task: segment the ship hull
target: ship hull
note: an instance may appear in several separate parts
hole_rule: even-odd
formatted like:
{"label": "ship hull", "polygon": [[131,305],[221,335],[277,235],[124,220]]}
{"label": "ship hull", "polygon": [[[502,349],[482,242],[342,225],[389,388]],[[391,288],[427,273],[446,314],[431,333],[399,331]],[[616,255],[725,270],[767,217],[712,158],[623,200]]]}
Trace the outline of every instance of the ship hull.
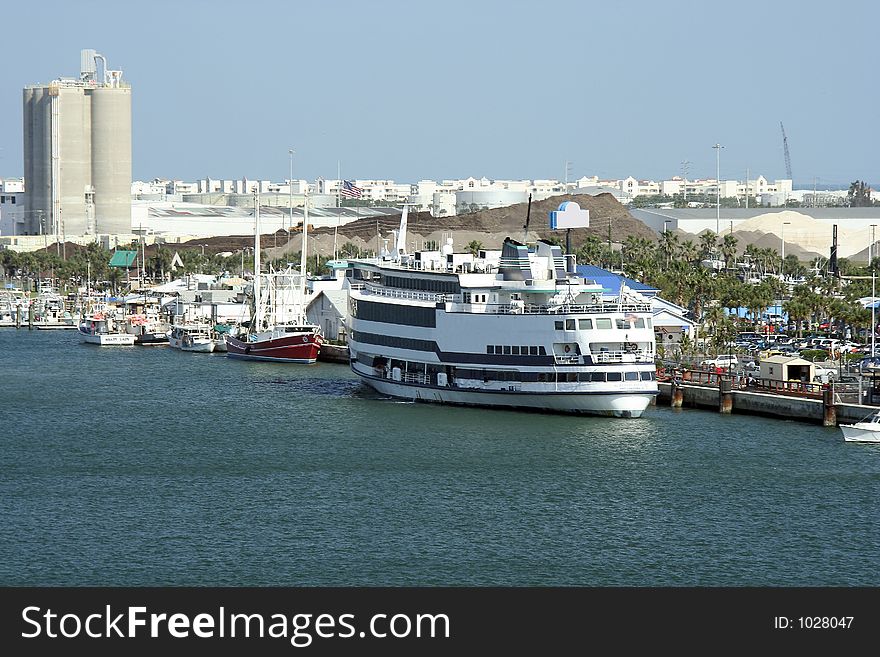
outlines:
{"label": "ship hull", "polygon": [[629,418],[639,418],[655,398],[656,392],[650,391],[638,392],[597,391],[593,392],[548,392],[510,390],[506,391],[482,389],[456,389],[433,386],[407,384],[365,376],[355,370],[365,383],[381,394],[407,400],[519,410]]}
{"label": "ship hull", "polygon": [[232,336],[227,336],[227,357],[245,360],[310,364],[317,361],[320,348],[320,338],[312,332],[304,334],[291,334],[263,340],[249,341],[242,340]]}

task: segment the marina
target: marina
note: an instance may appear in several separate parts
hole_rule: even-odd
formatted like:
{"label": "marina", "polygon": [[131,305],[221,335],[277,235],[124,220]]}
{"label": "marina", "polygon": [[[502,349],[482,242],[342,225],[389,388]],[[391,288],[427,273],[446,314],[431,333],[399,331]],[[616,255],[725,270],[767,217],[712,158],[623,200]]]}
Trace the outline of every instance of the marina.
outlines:
{"label": "marina", "polygon": [[355,585],[818,586],[875,586],[880,584],[880,556],[856,546],[880,545],[880,529],[873,520],[880,491],[880,453],[875,445],[845,443],[838,428],[809,423],[652,405],[640,418],[626,419],[527,413],[402,402],[376,394],[343,364],[290,365],[230,360],[217,355],[187,358],[166,347],[95,350],[69,331],[0,331],[0,370],[4,375],[3,424],[16,430],[0,432],[3,453],[2,578],[8,585],[195,585],[342,586]]}

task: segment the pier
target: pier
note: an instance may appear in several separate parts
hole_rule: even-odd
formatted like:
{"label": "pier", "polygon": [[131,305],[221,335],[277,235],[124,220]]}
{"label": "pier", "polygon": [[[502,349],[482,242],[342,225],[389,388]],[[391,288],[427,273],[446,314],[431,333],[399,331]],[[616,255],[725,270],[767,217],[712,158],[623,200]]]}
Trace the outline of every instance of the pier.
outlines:
{"label": "pier", "polygon": [[858,403],[863,393],[847,386],[831,384],[811,384],[760,380],[754,385],[748,385],[742,376],[704,372],[686,372],[690,376],[658,381],[659,393],[657,399],[657,405],[668,405],[674,408],[695,408],[715,410],[722,414],[740,413],[817,423],[827,426],[857,422],[877,408]]}

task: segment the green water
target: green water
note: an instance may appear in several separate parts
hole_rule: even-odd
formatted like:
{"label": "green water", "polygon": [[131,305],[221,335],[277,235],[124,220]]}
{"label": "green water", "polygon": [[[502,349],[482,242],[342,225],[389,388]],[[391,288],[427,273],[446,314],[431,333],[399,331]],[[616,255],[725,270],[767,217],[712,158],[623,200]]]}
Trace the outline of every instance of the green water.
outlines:
{"label": "green water", "polygon": [[252,363],[158,347],[101,348],[83,344],[73,331],[0,330],[0,500],[0,585],[572,585],[601,586],[877,585],[880,581],[880,446],[845,444],[839,430],[808,424],[691,410],[653,408],[641,419],[587,418],[402,403],[382,398],[360,384],[345,366]]}

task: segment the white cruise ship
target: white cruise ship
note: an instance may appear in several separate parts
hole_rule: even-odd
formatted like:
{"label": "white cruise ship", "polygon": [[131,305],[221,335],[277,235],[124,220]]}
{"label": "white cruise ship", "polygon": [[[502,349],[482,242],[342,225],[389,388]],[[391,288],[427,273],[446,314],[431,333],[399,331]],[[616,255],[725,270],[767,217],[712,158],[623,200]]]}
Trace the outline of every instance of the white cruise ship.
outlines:
{"label": "white cruise ship", "polygon": [[350,260],[345,285],[349,291],[349,344],[351,369],[375,390],[393,397],[456,404],[639,418],[658,391],[655,375],[655,346],[650,300],[624,286],[616,298],[604,299],[602,286],[573,275],[573,261],[566,263],[560,247],[540,240],[534,252],[508,237],[501,252],[482,252],[477,256],[453,253],[449,245],[441,252],[399,253],[384,259]]}

